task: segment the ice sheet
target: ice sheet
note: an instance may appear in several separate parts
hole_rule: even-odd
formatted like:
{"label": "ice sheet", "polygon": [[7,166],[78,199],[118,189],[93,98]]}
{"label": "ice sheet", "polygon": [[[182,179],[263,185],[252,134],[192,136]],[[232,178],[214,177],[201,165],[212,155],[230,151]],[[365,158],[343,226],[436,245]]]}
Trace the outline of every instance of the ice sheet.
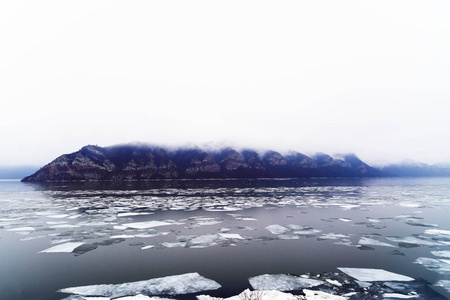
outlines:
{"label": "ice sheet", "polygon": [[360,268],[337,268],[341,271],[354,278],[359,281],[366,281],[370,282],[375,281],[412,281],[415,279],[410,277],[380,269]]}
{"label": "ice sheet", "polygon": [[307,278],[284,274],[265,274],[258,276],[249,278],[250,285],[255,289],[262,290],[271,290],[286,291],[297,290],[305,288],[308,288],[320,285],[324,283],[323,281]]}
{"label": "ice sheet", "polygon": [[73,294],[88,296],[101,296],[112,297],[131,296],[139,294],[154,295],[174,295],[195,293],[210,290],[215,290],[221,287],[221,285],[214,281],[206,278],[196,273],[188,273],[184,274],[164,277],[141,281],[118,284],[107,284],[84,286],[66,288],[59,290],[59,292]]}
{"label": "ice sheet", "polygon": [[69,253],[73,252],[76,248],[84,244],[83,242],[70,242],[62,244],[40,251],[39,253]]}

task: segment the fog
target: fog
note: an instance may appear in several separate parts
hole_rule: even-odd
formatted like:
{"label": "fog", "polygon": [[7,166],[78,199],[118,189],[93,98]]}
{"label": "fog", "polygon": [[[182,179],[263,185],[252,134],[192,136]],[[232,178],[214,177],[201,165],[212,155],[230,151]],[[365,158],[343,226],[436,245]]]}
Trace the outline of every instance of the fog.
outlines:
{"label": "fog", "polygon": [[448,99],[450,95],[450,21],[447,14],[450,4],[445,1],[381,1],[365,3],[358,1],[271,2],[265,1],[189,1],[154,2],[86,1],[67,2],[55,1],[5,1],[0,4],[0,97],[1,101],[0,118],[1,134],[0,165],[42,165],[62,154],[76,151],[88,143],[103,146],[132,142],[177,146],[191,145],[212,147],[229,146],[285,151],[294,150],[310,155],[321,151],[329,154],[353,152],[369,164],[382,164],[411,159],[428,163],[450,162],[450,128]]}

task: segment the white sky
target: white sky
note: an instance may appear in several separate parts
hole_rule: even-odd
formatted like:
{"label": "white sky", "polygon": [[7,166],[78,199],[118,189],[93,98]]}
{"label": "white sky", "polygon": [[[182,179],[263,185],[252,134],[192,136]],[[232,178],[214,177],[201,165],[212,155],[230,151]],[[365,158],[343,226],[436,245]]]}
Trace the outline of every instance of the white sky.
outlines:
{"label": "white sky", "polygon": [[87,144],[110,145],[135,141],[170,145],[197,144],[221,144],[279,150],[295,150],[310,155],[316,152],[334,153],[353,152],[369,163],[394,162],[408,158],[429,163],[450,161],[450,1],[184,1],[21,1],[0,1],[0,165],[43,165],[61,154],[75,151]]}

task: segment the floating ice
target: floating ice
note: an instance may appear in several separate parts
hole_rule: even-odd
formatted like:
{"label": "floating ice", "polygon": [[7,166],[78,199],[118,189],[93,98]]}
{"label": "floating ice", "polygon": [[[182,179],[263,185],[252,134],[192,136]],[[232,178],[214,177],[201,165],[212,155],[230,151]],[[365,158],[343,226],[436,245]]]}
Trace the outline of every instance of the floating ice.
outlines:
{"label": "floating ice", "polygon": [[39,253],[68,253],[72,252],[78,247],[84,244],[83,242],[68,242],[70,243],[66,243],[59,245],[40,251]]}
{"label": "floating ice", "polygon": [[401,243],[415,244],[419,245],[428,246],[438,246],[443,244],[438,242],[433,241],[429,241],[422,239],[414,237],[386,237],[386,239],[394,242]]}
{"label": "floating ice", "polygon": [[136,229],[145,229],[162,226],[171,225],[173,224],[171,223],[159,221],[145,221],[147,222],[143,222],[127,223],[122,225],[124,226]]}
{"label": "floating ice", "polygon": [[432,254],[436,256],[441,257],[450,258],[450,251],[448,250],[445,250],[441,251],[431,251]]}
{"label": "floating ice", "polygon": [[49,227],[52,228],[57,229],[60,228],[76,228],[80,227],[79,225],[67,224],[61,224],[57,225],[53,225]]}
{"label": "floating ice", "polygon": [[337,268],[341,271],[354,278],[359,281],[370,281],[368,282],[377,281],[413,281],[414,279],[410,277],[398,274],[381,269],[359,268]]}
{"label": "floating ice", "polygon": [[319,233],[322,231],[320,230],[315,229],[309,228],[311,229],[306,229],[293,232],[294,234],[306,236],[314,236],[314,235]]}
{"label": "floating ice", "polygon": [[136,236],[134,235],[128,235],[122,234],[124,235],[114,235],[109,237],[112,239],[124,239],[133,238]]}
{"label": "floating ice", "polygon": [[407,295],[396,293],[385,293],[384,295],[383,293],[383,298],[394,299],[412,299],[419,298],[420,296],[416,294],[417,295]]}
{"label": "floating ice", "polygon": [[267,274],[249,278],[249,282],[253,289],[264,290],[271,290],[286,291],[297,290],[305,288],[308,288],[320,285],[324,283],[323,281],[307,278],[300,277],[291,275],[281,274],[273,274],[275,275]]}
{"label": "floating ice", "polygon": [[173,295],[195,293],[208,290],[214,290],[219,288],[222,286],[214,281],[206,278],[196,273],[189,273],[185,274],[164,277],[141,281],[118,284],[108,284],[84,286],[66,288],[59,290],[59,292],[89,296],[104,296],[111,297],[130,296],[138,294],[157,295]]}
{"label": "floating ice", "polygon": [[426,235],[427,234],[434,235],[440,235],[449,236],[450,238],[450,230],[431,229],[429,229],[425,230]]}
{"label": "floating ice", "polygon": [[340,221],[346,222],[350,222],[351,220],[352,219],[344,218],[339,218]]}
{"label": "floating ice", "polygon": [[154,248],[154,245],[146,245],[148,246],[144,246],[140,249],[145,250]]}
{"label": "floating ice", "polygon": [[437,282],[436,282],[435,286],[443,287],[443,288],[449,292],[450,292],[450,280],[441,280]]}
{"label": "floating ice", "polygon": [[327,282],[334,285],[339,286],[339,287],[343,285],[339,282],[340,281],[330,279],[326,279]]}
{"label": "floating ice", "polygon": [[270,225],[266,227],[265,228],[273,234],[277,235],[279,234],[283,234],[291,230],[291,229],[285,227],[280,225]]}
{"label": "floating ice", "polygon": [[358,243],[358,244],[363,245],[383,246],[388,247],[394,247],[396,246],[386,243],[373,239],[365,237],[361,237],[361,238]]}
{"label": "floating ice", "polygon": [[128,217],[132,216],[147,215],[154,214],[150,212],[129,212],[127,213],[119,213],[118,212],[117,217]]}
{"label": "floating ice", "polygon": [[174,243],[168,242],[162,242],[161,245],[166,248],[172,248],[179,247],[183,248],[186,247],[187,243],[185,242],[172,242]]}
{"label": "floating ice", "polygon": [[14,228],[8,229],[5,231],[20,232],[34,231],[36,229],[33,227],[17,227],[19,228]]}
{"label": "floating ice", "polygon": [[344,300],[349,298],[342,296],[334,295],[320,291],[304,289],[303,292],[306,296],[306,299],[309,300]]}
{"label": "floating ice", "polygon": [[191,239],[190,243],[198,245],[199,244],[210,244],[215,242],[219,237],[218,235],[214,234],[208,234],[206,235],[198,236],[192,239]]}
{"label": "floating ice", "polygon": [[329,233],[321,235],[318,239],[323,240],[332,240],[345,239],[350,237],[349,235],[341,234],[332,233]]}
{"label": "floating ice", "polygon": [[279,239],[286,240],[299,239],[299,236],[298,235],[288,234],[281,234],[277,236]]}
{"label": "floating ice", "polygon": [[414,262],[414,263],[422,265],[427,269],[431,271],[437,272],[437,273],[445,275],[449,275],[450,273],[450,266],[447,262],[440,260],[431,258],[423,257],[418,257]]}
{"label": "floating ice", "polygon": [[401,202],[397,204],[399,205],[397,206],[412,208],[416,208],[420,207],[420,204],[416,203],[408,202]]}
{"label": "floating ice", "polygon": [[59,214],[57,215],[47,215],[47,217],[52,218],[65,218],[69,216],[68,214]]}
{"label": "floating ice", "polygon": [[219,236],[223,237],[221,238],[230,239],[244,239],[241,235],[237,234],[225,233],[219,233]]}

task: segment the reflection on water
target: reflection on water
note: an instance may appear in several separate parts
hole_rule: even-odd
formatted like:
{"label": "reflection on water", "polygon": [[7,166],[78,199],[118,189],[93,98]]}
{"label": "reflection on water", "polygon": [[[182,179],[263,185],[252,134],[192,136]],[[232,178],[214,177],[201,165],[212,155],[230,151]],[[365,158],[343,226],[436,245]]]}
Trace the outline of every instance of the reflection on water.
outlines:
{"label": "reflection on water", "polygon": [[[450,204],[450,180],[445,178],[409,179],[396,178],[370,179],[318,179],[253,180],[190,180],[113,183],[80,183],[26,184],[18,182],[0,182],[0,299],[58,299],[74,297],[57,291],[68,287],[133,282],[174,275],[197,273],[220,284],[220,288],[202,293],[222,297],[235,295],[250,287],[249,278],[266,274],[295,274],[315,280],[319,274],[330,279],[314,289],[332,291],[337,294],[366,292],[373,296],[394,293],[439,298],[432,288],[448,298],[450,294],[450,261],[448,256],[450,241],[450,222],[448,215]],[[387,282],[363,287],[337,268],[372,268],[383,269],[414,278],[414,282],[400,288]],[[175,298],[193,297],[191,292],[186,295],[171,295]]]}

